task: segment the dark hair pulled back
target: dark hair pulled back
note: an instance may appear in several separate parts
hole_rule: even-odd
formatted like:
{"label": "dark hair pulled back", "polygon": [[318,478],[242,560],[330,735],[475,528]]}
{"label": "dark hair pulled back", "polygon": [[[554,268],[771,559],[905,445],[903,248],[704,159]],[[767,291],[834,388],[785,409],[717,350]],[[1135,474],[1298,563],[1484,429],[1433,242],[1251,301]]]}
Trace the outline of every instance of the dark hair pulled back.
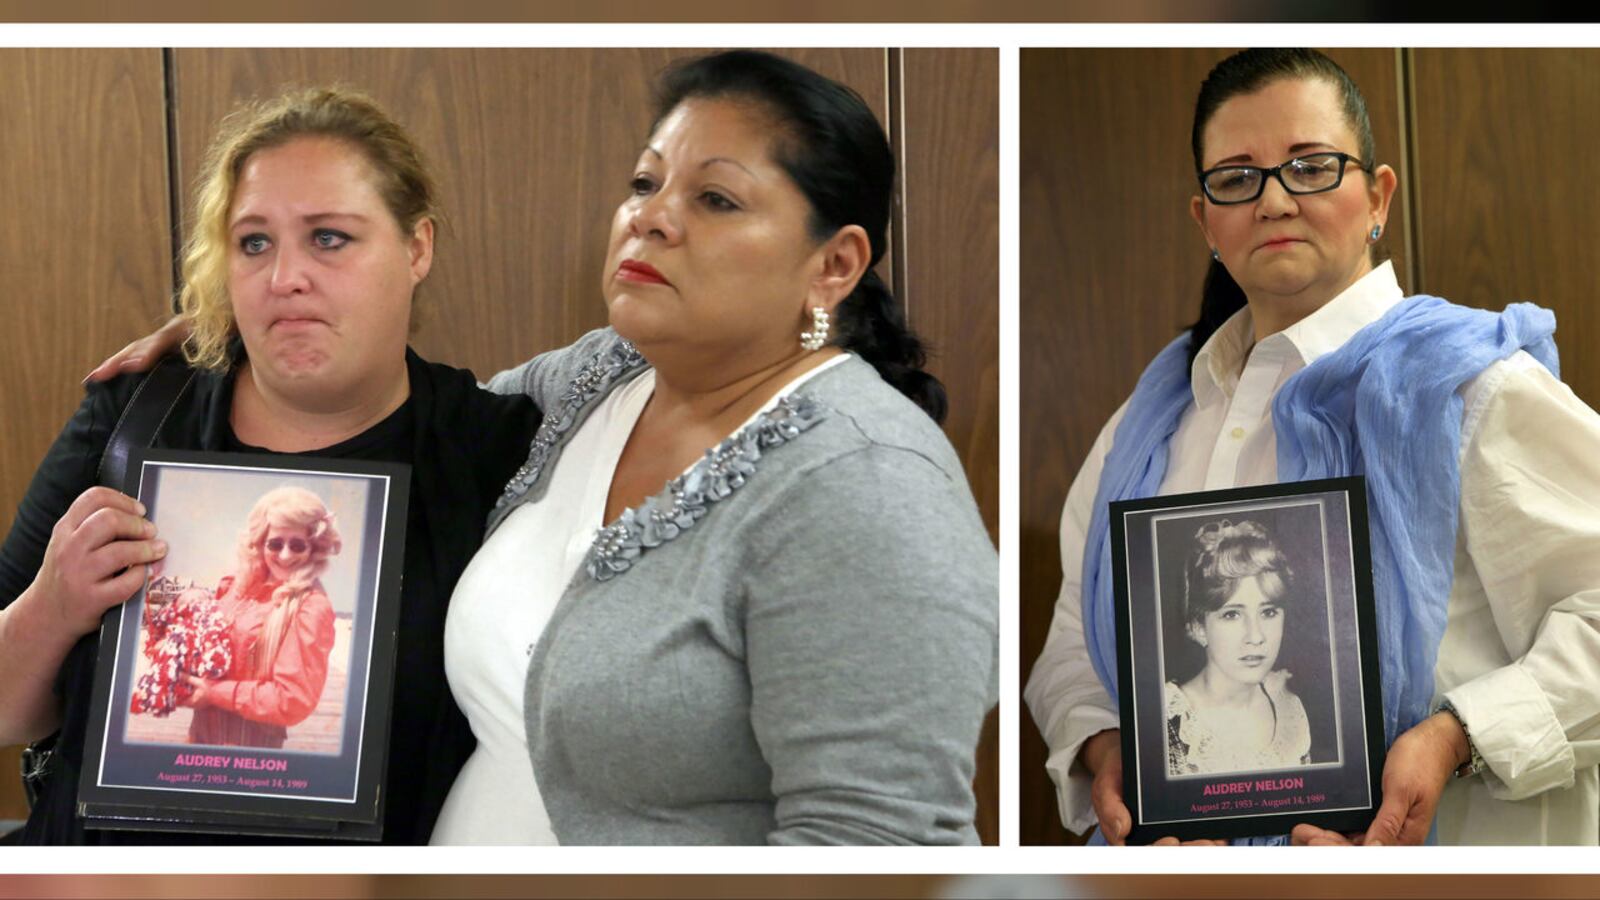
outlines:
{"label": "dark hair pulled back", "polygon": [[[1371,165],[1376,153],[1369,115],[1362,93],[1342,67],[1321,52],[1306,48],[1252,48],[1233,54],[1217,64],[1202,83],[1196,104],[1191,136],[1193,158],[1196,174],[1204,170],[1203,135],[1206,126],[1223,103],[1238,95],[1252,93],[1273,82],[1286,79],[1310,79],[1327,81],[1335,86],[1341,96],[1344,116],[1356,137],[1359,158]],[[1200,348],[1228,318],[1246,305],[1246,295],[1220,262],[1212,259],[1205,278],[1199,319],[1191,326],[1188,355],[1191,368]]]}
{"label": "dark hair pulled back", "polygon": [[836,334],[831,343],[856,354],[873,365],[883,379],[904,394],[937,421],[942,421],[948,408],[944,387],[924,369],[927,354],[923,343],[907,326],[903,308],[873,269],[885,253],[895,171],[894,158],[885,133],[862,98],[851,89],[790,60],[760,51],[735,50],[680,61],[665,69],[657,85],[652,130],[681,103],[693,98],[736,98],[751,101],[772,116],[778,128],[772,156],[807,198],[812,210],[808,227],[815,239],[824,241],[849,224],[865,229],[872,250],[869,267],[851,294],[842,300],[832,318]]}

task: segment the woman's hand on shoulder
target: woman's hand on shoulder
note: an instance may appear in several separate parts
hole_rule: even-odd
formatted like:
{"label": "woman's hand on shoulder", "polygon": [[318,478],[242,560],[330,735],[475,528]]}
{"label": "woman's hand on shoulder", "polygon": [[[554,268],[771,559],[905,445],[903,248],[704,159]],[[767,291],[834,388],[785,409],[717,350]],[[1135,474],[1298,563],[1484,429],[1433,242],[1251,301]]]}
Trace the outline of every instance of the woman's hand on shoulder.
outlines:
{"label": "woman's hand on shoulder", "polygon": [[136,499],[99,485],[81,493],[54,527],[39,570],[28,591],[42,607],[44,621],[50,631],[73,640],[96,629],[106,609],[128,600],[143,584],[147,565],[166,556],[166,543],[156,538],[155,525],[143,517],[144,507]]}
{"label": "woman's hand on shoulder", "polygon": [[156,331],[132,342],[102,362],[85,377],[85,383],[107,381],[123,373],[148,371],[153,368],[158,360],[177,349],[190,334],[190,330],[185,320],[180,316],[174,315]]}

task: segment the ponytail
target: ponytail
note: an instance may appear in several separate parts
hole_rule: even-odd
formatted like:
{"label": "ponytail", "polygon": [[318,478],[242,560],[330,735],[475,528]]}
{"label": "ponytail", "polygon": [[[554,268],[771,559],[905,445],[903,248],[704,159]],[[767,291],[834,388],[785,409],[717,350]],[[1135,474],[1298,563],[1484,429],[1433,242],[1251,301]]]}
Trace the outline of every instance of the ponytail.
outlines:
{"label": "ponytail", "polygon": [[841,336],[833,343],[871,363],[882,379],[906,396],[937,422],[942,423],[947,413],[946,390],[936,377],[923,370],[927,354],[922,340],[910,330],[905,321],[902,307],[875,271],[868,269],[852,293],[841,301],[834,315]]}

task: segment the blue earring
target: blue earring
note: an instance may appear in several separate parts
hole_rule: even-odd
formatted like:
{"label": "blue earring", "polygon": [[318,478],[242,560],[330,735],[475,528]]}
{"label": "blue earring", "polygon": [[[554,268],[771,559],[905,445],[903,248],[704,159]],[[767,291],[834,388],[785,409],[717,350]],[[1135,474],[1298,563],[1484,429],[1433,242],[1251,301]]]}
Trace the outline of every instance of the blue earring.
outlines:
{"label": "blue earring", "polygon": [[1375,224],[1369,233],[1369,237],[1371,241],[1376,242],[1379,238],[1382,232],[1382,225],[1378,224]]}
{"label": "blue earring", "polygon": [[1220,255],[1216,247],[1212,247],[1210,253],[1211,251],[1211,256],[1214,261],[1220,261]]}

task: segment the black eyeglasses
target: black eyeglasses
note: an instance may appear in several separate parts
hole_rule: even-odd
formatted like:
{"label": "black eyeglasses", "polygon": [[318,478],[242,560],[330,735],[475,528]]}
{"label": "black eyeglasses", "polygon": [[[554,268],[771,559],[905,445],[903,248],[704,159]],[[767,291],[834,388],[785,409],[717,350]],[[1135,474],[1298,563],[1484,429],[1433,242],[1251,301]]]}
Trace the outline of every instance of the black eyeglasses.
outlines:
{"label": "black eyeglasses", "polygon": [[309,544],[299,537],[286,539],[279,537],[275,537],[265,541],[265,547],[271,553],[277,554],[283,550],[286,544],[291,553],[300,554],[307,551]]}
{"label": "black eyeglasses", "polygon": [[1211,202],[1218,205],[1231,205],[1254,201],[1262,194],[1268,177],[1276,177],[1287,192],[1299,195],[1329,191],[1340,187],[1347,163],[1354,162],[1361,171],[1371,172],[1371,165],[1349,154],[1341,152],[1322,152],[1293,158],[1275,167],[1267,168],[1240,165],[1218,167],[1199,173],[1198,177],[1204,193]]}

